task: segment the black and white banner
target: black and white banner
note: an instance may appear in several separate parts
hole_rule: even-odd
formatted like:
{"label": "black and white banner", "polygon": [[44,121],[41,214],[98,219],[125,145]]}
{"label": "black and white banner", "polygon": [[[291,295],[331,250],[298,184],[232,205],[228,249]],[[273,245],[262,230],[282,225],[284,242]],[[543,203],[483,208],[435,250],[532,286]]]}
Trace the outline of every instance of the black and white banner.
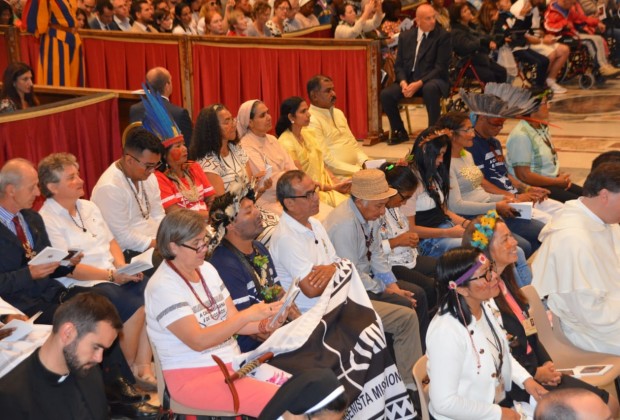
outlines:
{"label": "black and white banner", "polygon": [[373,308],[355,267],[347,260],[342,260],[334,277],[315,306],[301,317],[277,330],[256,350],[241,355],[234,360],[236,369],[247,360],[251,360],[270,350],[277,356],[269,363],[293,375],[308,368],[323,367],[332,369],[344,386],[350,405],[345,418],[366,420],[375,419],[413,419],[415,412],[395,364],[388,350],[381,321]]}

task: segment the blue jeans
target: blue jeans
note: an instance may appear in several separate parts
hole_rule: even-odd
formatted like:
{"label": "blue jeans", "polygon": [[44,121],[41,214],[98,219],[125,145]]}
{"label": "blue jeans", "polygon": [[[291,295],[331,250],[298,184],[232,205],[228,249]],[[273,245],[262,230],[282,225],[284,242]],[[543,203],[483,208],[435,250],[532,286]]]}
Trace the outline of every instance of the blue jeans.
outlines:
{"label": "blue jeans", "polygon": [[518,255],[518,259],[516,263],[514,268],[515,272],[515,279],[519,288],[531,284],[532,280],[532,273],[530,268],[525,257],[524,252],[519,246],[517,250]]}
{"label": "blue jeans", "polygon": [[[453,238],[444,237],[440,238],[430,238],[422,239],[419,243],[419,250],[421,255],[423,255],[437,258],[444,254],[448,250],[458,247],[462,245],[462,238]],[[441,229],[449,229],[455,225],[450,221],[447,221],[435,227]]]}

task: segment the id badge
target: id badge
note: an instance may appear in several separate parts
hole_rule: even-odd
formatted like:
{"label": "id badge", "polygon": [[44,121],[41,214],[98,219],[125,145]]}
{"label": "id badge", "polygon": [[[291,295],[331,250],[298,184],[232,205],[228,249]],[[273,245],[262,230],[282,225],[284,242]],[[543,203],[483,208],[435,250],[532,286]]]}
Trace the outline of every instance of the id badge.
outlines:
{"label": "id badge", "polygon": [[505,399],[505,389],[503,381],[499,381],[499,382],[496,386],[494,404],[498,404]]}
{"label": "id badge", "polygon": [[528,317],[530,318],[527,318],[522,321],[522,325],[525,331],[526,336],[528,336],[528,337],[532,335],[537,334],[537,330],[535,325],[534,320],[532,317]]}

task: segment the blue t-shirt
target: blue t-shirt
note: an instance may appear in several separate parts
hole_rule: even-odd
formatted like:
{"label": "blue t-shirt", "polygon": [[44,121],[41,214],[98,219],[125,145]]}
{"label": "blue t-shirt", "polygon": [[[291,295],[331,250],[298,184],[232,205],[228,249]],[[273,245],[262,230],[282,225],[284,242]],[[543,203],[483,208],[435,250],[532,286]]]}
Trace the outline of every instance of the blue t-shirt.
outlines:
{"label": "blue t-shirt", "polygon": [[[253,278],[242,263],[232,251],[220,244],[214,252],[209,262],[215,267],[229,292],[238,311],[245,309],[264,300],[257,292]],[[267,280],[276,279],[276,273],[271,256],[263,244],[255,240],[253,244],[260,254],[268,256]],[[237,341],[242,352],[247,352],[253,350],[258,347],[261,343],[250,336],[238,335]],[[250,262],[254,258],[255,252],[248,256]],[[276,280],[275,284],[280,284]]]}
{"label": "blue t-shirt", "polygon": [[477,135],[474,138],[473,146],[466,149],[472,154],[475,163],[484,174],[485,179],[497,186],[499,188],[514,194],[518,192],[508,177],[508,171],[502,149],[501,143],[496,138],[485,139]]}

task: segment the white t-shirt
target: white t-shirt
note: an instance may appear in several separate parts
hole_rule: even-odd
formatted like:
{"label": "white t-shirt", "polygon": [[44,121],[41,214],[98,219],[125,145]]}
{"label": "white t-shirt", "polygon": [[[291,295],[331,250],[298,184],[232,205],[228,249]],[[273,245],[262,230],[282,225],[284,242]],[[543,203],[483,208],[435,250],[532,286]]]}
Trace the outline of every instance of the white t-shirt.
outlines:
{"label": "white t-shirt", "polygon": [[[200,266],[200,271],[211,294],[216,303],[209,312],[196,298],[185,282],[167,263],[163,262],[150,279],[145,291],[145,302],[147,326],[147,332],[159,355],[163,370],[216,366],[211,356],[214,353],[226,363],[232,362],[232,358],[241,353],[236,341],[230,338],[218,345],[199,352],[192,349],[175,336],[167,327],[174,322],[190,315],[194,315],[202,328],[218,324],[227,318],[226,300],[230,295],[216,270],[211,264],[205,262]],[[203,303],[209,306],[209,300],[201,282],[190,284]]]}

